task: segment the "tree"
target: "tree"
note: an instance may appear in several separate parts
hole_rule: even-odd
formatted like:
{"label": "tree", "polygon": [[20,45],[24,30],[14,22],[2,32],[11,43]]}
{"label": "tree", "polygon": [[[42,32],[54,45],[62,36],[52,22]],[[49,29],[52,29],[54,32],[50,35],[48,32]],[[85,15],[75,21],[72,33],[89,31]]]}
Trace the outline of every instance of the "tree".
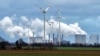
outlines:
{"label": "tree", "polygon": [[10,45],[10,43],[6,41],[2,41],[1,43],[0,41],[0,48],[2,49],[6,49],[8,45],[9,47]]}
{"label": "tree", "polygon": [[17,40],[15,43],[17,48],[20,49],[23,47],[21,46],[27,46],[27,43],[26,43],[21,39]]}

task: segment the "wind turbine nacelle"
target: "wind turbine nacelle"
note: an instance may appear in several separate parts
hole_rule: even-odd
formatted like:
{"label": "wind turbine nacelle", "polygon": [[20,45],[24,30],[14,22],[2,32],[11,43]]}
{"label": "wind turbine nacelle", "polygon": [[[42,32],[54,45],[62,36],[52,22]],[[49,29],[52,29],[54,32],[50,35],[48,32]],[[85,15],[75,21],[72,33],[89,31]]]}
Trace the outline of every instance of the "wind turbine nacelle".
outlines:
{"label": "wind turbine nacelle", "polygon": [[42,11],[42,13],[46,13],[48,11]]}

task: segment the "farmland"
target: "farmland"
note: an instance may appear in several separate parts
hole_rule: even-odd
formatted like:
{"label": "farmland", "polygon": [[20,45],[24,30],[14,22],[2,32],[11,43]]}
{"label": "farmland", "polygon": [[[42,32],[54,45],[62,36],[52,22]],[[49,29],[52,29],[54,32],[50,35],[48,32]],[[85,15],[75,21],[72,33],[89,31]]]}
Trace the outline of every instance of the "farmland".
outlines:
{"label": "farmland", "polygon": [[74,47],[67,47],[69,48],[65,47],[57,47],[57,49],[55,50],[0,50],[0,56],[100,56],[100,48],[80,48],[76,47],[78,48]]}
{"label": "farmland", "polygon": [[86,50],[87,51],[89,50],[96,51],[94,50],[98,51],[96,50],[100,51],[100,48],[92,47],[56,47],[57,50]]}

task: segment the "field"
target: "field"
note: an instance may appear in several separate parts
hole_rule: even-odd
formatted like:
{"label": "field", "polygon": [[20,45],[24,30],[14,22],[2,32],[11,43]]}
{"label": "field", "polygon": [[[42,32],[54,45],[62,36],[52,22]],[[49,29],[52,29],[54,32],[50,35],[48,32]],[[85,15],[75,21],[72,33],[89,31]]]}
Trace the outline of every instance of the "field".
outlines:
{"label": "field", "polygon": [[90,47],[56,47],[57,50],[92,50],[92,51],[96,50],[100,50],[100,48]]}
{"label": "field", "polygon": [[57,50],[0,50],[0,56],[100,56],[100,48],[80,48],[70,47],[64,48],[66,47],[61,47],[59,48],[58,46]]}

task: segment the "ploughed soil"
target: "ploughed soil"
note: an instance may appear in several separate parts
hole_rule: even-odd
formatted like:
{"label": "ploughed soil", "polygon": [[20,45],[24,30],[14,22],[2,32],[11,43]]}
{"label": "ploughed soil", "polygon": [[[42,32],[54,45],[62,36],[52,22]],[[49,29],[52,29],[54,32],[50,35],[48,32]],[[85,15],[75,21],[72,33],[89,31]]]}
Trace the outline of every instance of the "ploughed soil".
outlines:
{"label": "ploughed soil", "polygon": [[97,50],[93,51],[95,50],[91,51],[93,50],[89,51],[91,50],[86,51],[88,50],[0,50],[0,54],[17,54],[30,53],[35,54],[33,53],[37,53],[40,54],[38,53],[43,54],[41,53],[46,54],[84,54],[88,55],[88,54],[90,55],[94,54],[92,55],[100,55],[100,50],[95,51]]}

